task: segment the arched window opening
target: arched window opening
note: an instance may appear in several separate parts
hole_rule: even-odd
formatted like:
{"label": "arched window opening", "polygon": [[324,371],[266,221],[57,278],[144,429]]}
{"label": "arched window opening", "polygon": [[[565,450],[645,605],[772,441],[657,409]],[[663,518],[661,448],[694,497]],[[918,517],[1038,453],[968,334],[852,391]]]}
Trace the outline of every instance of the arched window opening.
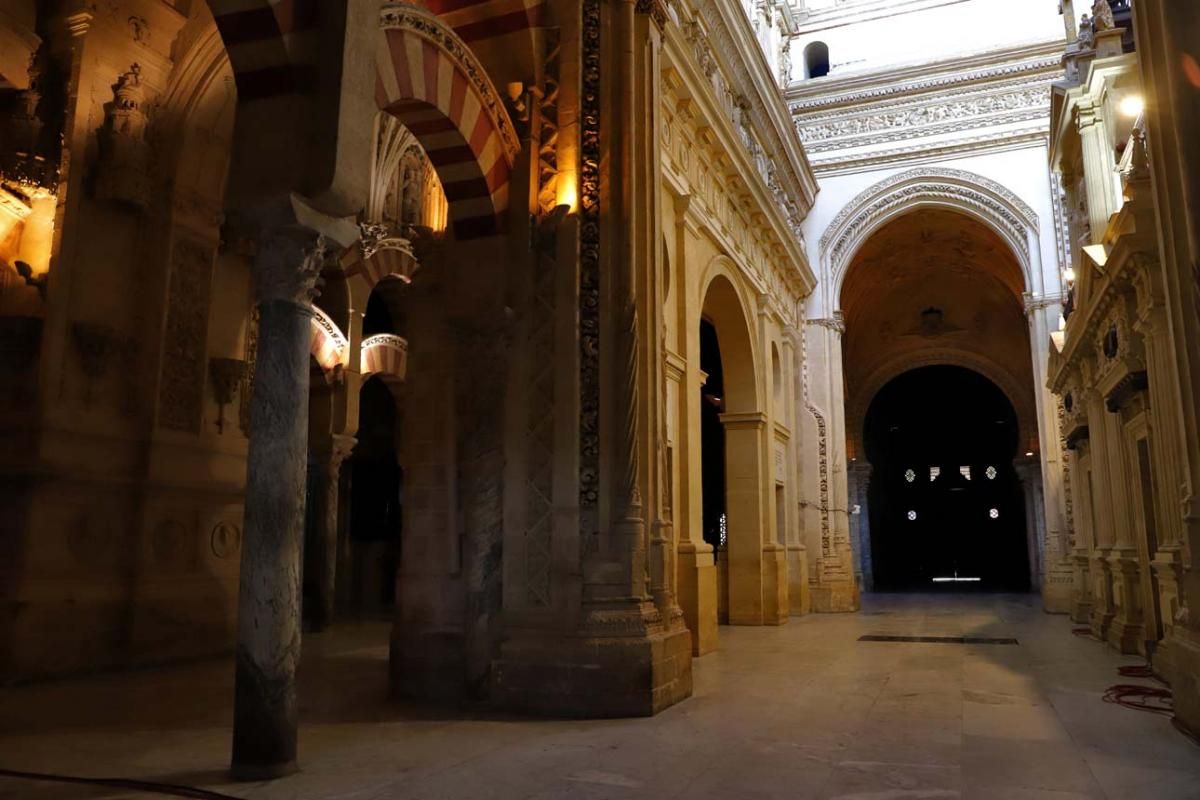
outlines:
{"label": "arched window opening", "polygon": [[806,78],[816,78],[826,76],[830,71],[829,48],[824,42],[817,41],[809,44],[804,50],[805,74]]}

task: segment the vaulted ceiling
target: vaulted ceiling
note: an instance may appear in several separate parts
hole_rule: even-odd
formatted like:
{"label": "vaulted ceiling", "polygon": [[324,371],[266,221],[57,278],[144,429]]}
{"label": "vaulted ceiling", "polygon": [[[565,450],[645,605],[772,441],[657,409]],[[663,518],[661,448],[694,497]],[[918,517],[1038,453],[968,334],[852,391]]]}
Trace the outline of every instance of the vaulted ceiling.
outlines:
{"label": "vaulted ceiling", "polygon": [[972,368],[988,377],[1009,395],[1021,421],[1023,447],[1036,450],[1036,423],[1028,328],[1023,309],[1024,282],[1021,268],[1005,242],[986,225],[955,211],[921,208],[889,222],[864,243],[848,268],[840,302],[847,329],[843,342],[849,439],[852,455],[860,451],[862,418],[873,395],[891,378],[918,366],[945,363]]}

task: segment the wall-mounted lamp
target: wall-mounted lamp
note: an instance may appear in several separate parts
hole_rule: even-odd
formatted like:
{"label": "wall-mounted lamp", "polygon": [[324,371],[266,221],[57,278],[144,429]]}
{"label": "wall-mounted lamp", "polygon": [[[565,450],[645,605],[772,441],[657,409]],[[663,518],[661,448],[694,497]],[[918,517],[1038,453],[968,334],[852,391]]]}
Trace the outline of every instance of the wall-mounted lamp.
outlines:
{"label": "wall-mounted lamp", "polygon": [[1063,276],[1065,280],[1068,284],[1072,284],[1075,282],[1076,276],[1074,271],[1072,267],[1067,267],[1064,271]]}
{"label": "wall-mounted lamp", "polygon": [[1144,101],[1142,95],[1126,95],[1119,103],[1118,108],[1121,114],[1128,117],[1135,118],[1141,114],[1144,109]]}

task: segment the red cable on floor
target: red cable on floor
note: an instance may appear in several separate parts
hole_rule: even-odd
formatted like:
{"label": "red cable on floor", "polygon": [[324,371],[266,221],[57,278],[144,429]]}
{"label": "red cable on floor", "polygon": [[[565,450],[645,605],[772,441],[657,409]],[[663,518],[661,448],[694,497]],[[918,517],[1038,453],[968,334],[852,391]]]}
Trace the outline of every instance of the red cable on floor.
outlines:
{"label": "red cable on floor", "polygon": [[194,787],[121,778],[93,778],[21,771],[0,768],[0,777],[38,781],[100,786],[200,800],[243,800],[233,796]]}

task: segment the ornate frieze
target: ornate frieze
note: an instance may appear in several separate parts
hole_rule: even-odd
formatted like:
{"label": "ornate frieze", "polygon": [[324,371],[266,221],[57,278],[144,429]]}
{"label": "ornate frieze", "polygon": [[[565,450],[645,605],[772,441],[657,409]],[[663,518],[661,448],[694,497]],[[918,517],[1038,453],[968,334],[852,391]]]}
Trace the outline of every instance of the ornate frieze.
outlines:
{"label": "ornate frieze", "polygon": [[867,113],[860,113],[838,119],[818,120],[796,119],[797,130],[809,153],[875,145],[920,136],[938,136],[987,126],[1041,119],[1049,113],[1049,86],[1019,88],[1013,91],[886,110],[873,108]]}
{"label": "ornate frieze", "polygon": [[[821,84],[819,93],[814,86],[809,94],[802,85],[794,85],[789,93],[793,97],[788,106],[794,115],[818,109],[847,106],[876,102],[889,97],[908,96],[932,92],[943,92],[951,87],[973,85],[1024,76],[1041,78],[1047,72],[1046,80],[1053,80],[1061,68],[1061,52],[1052,55],[987,67],[943,72],[932,77],[888,82],[842,92],[830,91],[829,84]],[[928,72],[927,65],[923,65],[922,71]]]}

